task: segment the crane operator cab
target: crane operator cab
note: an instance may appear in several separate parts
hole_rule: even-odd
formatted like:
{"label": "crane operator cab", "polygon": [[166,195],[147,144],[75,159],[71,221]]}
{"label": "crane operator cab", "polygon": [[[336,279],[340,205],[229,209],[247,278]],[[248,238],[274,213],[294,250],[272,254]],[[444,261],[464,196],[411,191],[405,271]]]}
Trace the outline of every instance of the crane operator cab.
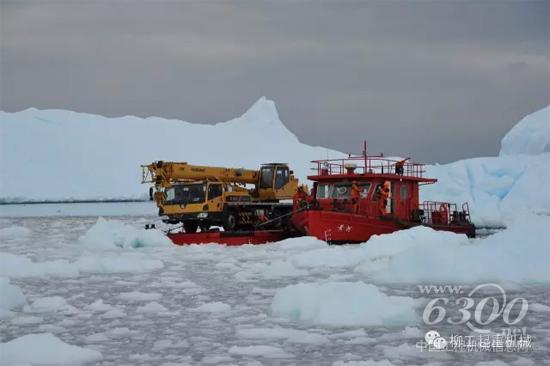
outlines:
{"label": "crane operator cab", "polygon": [[298,186],[298,180],[294,178],[293,173],[289,168],[287,164],[279,163],[271,163],[269,164],[263,164],[260,169],[260,177],[258,187],[258,197],[263,200],[275,200],[291,198],[296,191]]}

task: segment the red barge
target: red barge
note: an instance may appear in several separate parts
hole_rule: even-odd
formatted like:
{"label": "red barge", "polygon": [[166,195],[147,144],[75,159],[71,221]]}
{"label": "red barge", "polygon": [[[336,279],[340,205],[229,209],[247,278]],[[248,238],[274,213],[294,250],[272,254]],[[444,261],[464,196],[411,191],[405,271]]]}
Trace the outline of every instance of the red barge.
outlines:
{"label": "red barge", "polygon": [[475,226],[471,223],[468,203],[464,203],[459,207],[456,203],[430,201],[420,202],[419,194],[420,186],[437,183],[437,179],[425,177],[424,165],[411,162],[409,158],[403,160],[387,158],[383,156],[367,156],[365,142],[363,155],[339,159],[329,159],[312,161],[314,174],[307,177],[314,183],[310,195],[300,186],[294,196],[292,208],[289,213],[283,213],[260,224],[245,230],[239,228],[232,230],[207,229],[198,233],[193,231],[169,231],[167,235],[175,245],[218,243],[229,245],[262,244],[299,236],[312,236],[331,244],[362,243],[366,241],[373,235],[385,234],[417,226],[426,226],[436,230],[449,231],[475,237]]}
{"label": "red barge", "polygon": [[469,237],[475,237],[475,226],[471,223],[468,204],[464,203],[459,208],[456,203],[428,201],[420,203],[419,194],[419,186],[436,183],[437,179],[424,177],[424,164],[413,163],[408,159],[400,160],[382,157],[362,155],[341,159],[330,159],[313,161],[315,173],[307,178],[314,182],[311,196],[302,195],[295,199],[295,206],[299,208],[292,215],[292,226],[302,235],[314,236],[329,243],[361,243],[366,241],[373,235],[388,233],[421,225],[435,229],[465,234]]}

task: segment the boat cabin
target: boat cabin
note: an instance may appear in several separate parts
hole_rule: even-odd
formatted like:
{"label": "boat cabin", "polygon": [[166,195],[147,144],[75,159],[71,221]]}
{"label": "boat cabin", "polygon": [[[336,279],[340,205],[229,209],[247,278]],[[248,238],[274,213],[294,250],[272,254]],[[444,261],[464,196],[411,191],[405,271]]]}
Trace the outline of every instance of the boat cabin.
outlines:
{"label": "boat cabin", "polygon": [[[328,211],[346,212],[372,218],[392,219],[404,222],[414,222],[433,225],[444,225],[469,221],[469,210],[466,203],[459,209],[455,203],[429,201],[420,203],[419,190],[421,185],[437,183],[437,179],[424,177],[425,170],[423,164],[414,163],[407,159],[388,158],[381,156],[368,156],[352,156],[342,159],[313,160],[315,173],[307,178],[314,182],[310,199],[314,202],[317,209]],[[353,199],[352,186],[354,182],[361,190],[357,202]],[[385,201],[380,192],[384,184],[389,185],[389,195]]]}

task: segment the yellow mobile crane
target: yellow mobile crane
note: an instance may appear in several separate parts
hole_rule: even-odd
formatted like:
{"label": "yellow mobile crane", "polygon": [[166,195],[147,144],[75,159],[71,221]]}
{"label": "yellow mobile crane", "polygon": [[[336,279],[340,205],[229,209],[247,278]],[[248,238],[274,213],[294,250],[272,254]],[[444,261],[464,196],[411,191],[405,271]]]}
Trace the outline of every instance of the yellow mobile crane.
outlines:
{"label": "yellow mobile crane", "polygon": [[172,224],[182,223],[186,233],[195,233],[198,227],[205,232],[212,226],[223,226],[225,231],[232,231],[254,227],[259,224],[266,221],[279,228],[288,221],[275,219],[292,211],[292,203],[282,201],[291,199],[298,187],[298,182],[287,164],[281,163],[262,164],[259,170],[192,165],[185,162],[168,162],[158,161],[147,165],[142,165],[142,183],[154,183],[150,190],[150,199],[155,201],[164,222]]}

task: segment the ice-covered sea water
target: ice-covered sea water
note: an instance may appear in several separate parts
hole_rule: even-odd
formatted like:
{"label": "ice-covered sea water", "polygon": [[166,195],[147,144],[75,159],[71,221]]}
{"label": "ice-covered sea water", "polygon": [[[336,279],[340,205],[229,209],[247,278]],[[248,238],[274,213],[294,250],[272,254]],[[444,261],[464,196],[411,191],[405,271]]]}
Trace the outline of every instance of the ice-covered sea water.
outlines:
{"label": "ice-covered sea water", "polygon": [[[105,365],[182,365],[186,364],[253,365],[362,365],[361,361],[386,361],[386,365],[458,365],[500,360],[496,365],[547,365],[550,358],[550,286],[546,280],[534,285],[529,276],[520,284],[506,284],[508,298],[524,297],[532,307],[521,324],[533,338],[533,350],[525,353],[439,352],[420,352],[416,345],[430,328],[423,323],[421,315],[428,297],[419,293],[416,283],[394,283],[385,272],[372,272],[373,267],[385,265],[383,259],[394,255],[387,244],[378,243],[377,253],[351,248],[335,248],[327,253],[316,249],[327,248],[315,240],[303,239],[268,245],[231,248],[217,245],[178,247],[153,240],[155,246],[131,245],[144,239],[130,228],[139,228],[156,217],[118,216],[115,224],[97,224],[97,217],[5,217],[0,220],[0,252],[15,255],[3,258],[2,276],[8,276],[11,284],[20,288],[26,298],[26,305],[5,313],[0,321],[0,341],[5,342],[30,334],[50,333],[65,343],[100,352],[103,359],[90,362]],[[436,329],[442,334],[470,334],[467,327],[438,324]],[[120,224],[127,242],[108,231]],[[462,260],[470,252],[453,251]],[[476,272],[480,277],[502,272]],[[494,331],[504,324],[494,323]],[[450,245],[460,245],[447,238]],[[31,263],[20,261],[25,256]],[[11,268],[15,260],[19,267]],[[335,291],[343,296],[331,296]],[[481,251],[473,254],[486,255]]]}

